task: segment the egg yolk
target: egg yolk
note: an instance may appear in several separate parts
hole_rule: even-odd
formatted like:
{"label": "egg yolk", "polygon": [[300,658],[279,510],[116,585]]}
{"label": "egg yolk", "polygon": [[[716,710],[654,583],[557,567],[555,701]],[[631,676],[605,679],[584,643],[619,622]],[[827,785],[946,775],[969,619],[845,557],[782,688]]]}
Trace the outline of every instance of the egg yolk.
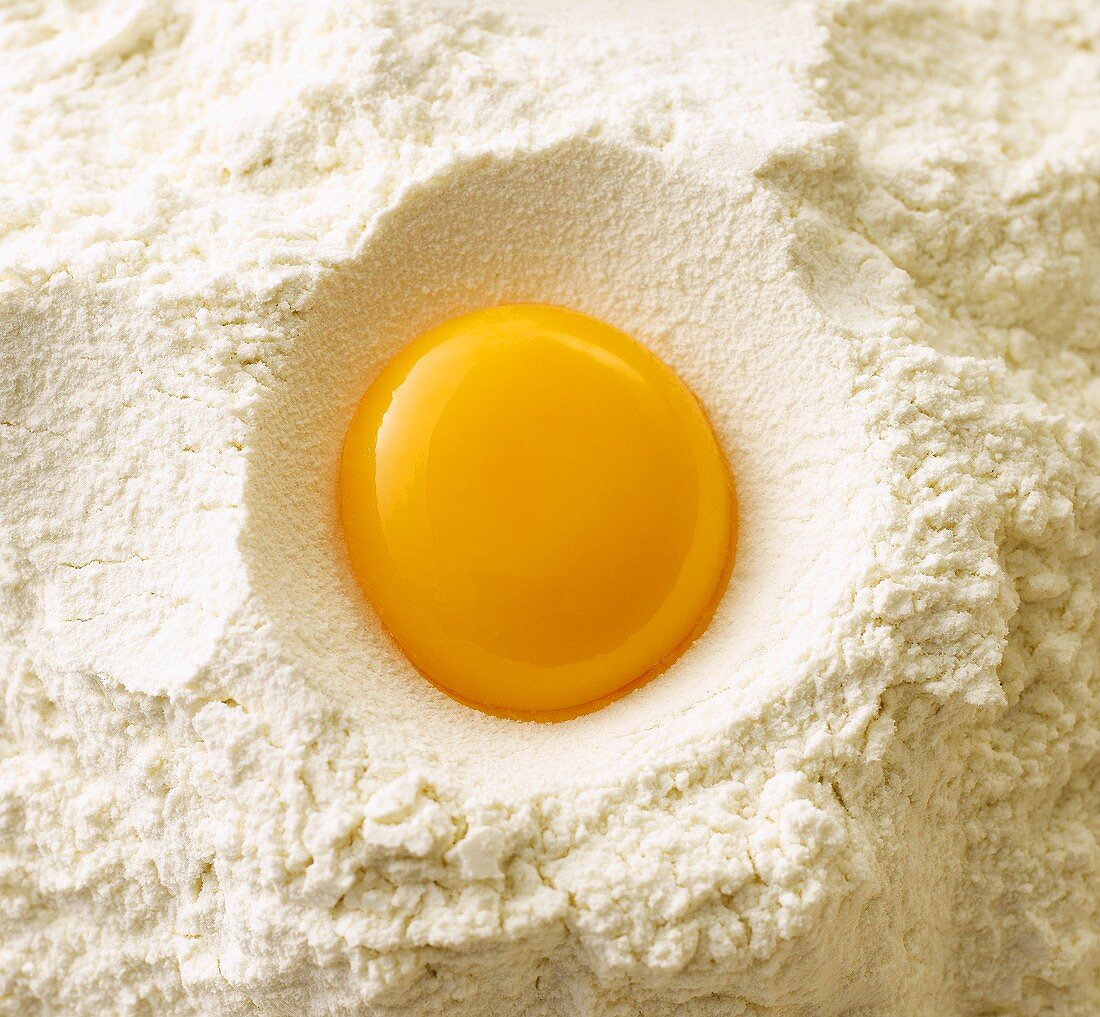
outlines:
{"label": "egg yolk", "polygon": [[736,525],[734,489],[725,460],[700,404],[672,371],[637,342],[608,325],[573,311],[542,305],[510,305],[464,314],[421,335],[384,367],[361,401],[347,434],[340,468],[339,504],[351,565],[360,586],[394,640],[424,677],[460,701],[500,716],[553,720],[588,712],[631,690],[666,668],[707,625],[730,573]]}

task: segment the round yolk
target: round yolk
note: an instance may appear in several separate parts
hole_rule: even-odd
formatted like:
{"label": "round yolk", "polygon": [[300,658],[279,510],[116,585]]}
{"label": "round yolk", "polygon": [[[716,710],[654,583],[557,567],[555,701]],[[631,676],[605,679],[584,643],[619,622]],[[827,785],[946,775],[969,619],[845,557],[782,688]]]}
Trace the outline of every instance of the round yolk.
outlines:
{"label": "round yolk", "polygon": [[670,369],[624,333],[579,313],[543,305],[511,305],[465,314],[431,330],[396,355],[367,390],[347,433],[340,473],[340,509],[353,572],[384,625],[418,671],[438,687],[466,703],[497,715],[552,719],[584,713],[624,693],[666,668],[706,626],[728,579],[735,537],[735,497],[724,457],[699,403]]}

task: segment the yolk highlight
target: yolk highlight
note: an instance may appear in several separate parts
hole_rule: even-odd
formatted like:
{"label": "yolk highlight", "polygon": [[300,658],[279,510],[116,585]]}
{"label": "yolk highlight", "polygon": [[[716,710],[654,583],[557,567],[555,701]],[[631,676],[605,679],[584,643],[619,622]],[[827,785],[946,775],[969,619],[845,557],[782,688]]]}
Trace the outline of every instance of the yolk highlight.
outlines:
{"label": "yolk highlight", "polygon": [[387,629],[421,675],[456,698],[495,715],[557,720],[592,710],[661,672],[705,628],[726,584],[735,542],[735,500],[728,467],[700,404],[671,370],[626,334],[582,314],[543,305],[511,305],[465,314],[423,334],[388,363],[366,393],[347,432],[340,472],[340,509],[353,572]]}

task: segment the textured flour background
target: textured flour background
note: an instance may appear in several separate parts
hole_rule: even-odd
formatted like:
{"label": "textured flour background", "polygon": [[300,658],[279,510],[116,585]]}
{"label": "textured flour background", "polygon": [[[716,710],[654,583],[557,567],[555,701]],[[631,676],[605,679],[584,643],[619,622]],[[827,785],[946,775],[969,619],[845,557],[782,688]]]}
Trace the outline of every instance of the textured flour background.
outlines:
{"label": "textured flour background", "polygon": [[[16,2],[0,9],[0,1014],[20,1015],[746,1015],[1091,1016],[1100,1011],[1100,448],[1100,11],[1092,0],[699,4],[663,21],[660,3],[576,13],[421,3]],[[460,310],[506,298],[568,303],[632,331],[675,367],[706,403],[738,477],[743,533],[731,588],[709,632],[660,680],[596,715],[555,727],[511,724],[462,709],[408,672],[355,594],[334,531],[332,487],[341,432],[371,372],[413,333]]]}

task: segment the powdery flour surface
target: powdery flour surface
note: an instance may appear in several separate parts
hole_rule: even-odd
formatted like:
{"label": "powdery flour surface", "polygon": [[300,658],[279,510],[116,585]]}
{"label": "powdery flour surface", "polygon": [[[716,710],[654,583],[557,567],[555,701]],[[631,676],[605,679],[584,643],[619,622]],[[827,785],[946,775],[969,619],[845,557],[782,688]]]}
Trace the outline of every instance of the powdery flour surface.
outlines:
{"label": "powdery flour surface", "polygon": [[[664,21],[660,4],[563,12],[418,3],[18,2],[0,16],[0,1013],[22,1017],[77,1015],[789,1015],[1084,1017],[1100,1012],[1100,639],[1097,626],[1100,518],[1100,12],[1091,0],[701,4]],[[462,708],[413,675],[361,602],[341,552],[332,496],[340,440],[356,401],[377,367],[416,332],[463,310],[508,299],[567,304],[629,330],[673,366],[704,400],[739,483],[742,537],[731,587],[709,631],[659,680],[599,713],[558,726],[512,724]]]}

